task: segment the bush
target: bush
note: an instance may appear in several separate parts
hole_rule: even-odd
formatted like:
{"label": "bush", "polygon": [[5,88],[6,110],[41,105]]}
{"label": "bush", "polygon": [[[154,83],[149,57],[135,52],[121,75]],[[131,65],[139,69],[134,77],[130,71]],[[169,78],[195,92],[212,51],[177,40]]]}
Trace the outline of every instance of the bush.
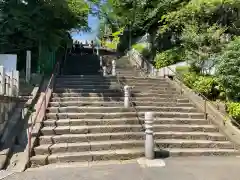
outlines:
{"label": "bush", "polygon": [[189,67],[190,66],[177,66],[175,70],[176,70],[177,74],[182,77],[183,77],[183,75],[190,72]]}
{"label": "bush", "polygon": [[168,66],[176,63],[181,61],[183,56],[182,55],[181,49],[179,48],[174,48],[158,53],[154,59],[155,65],[156,68],[160,69],[160,68]]}
{"label": "bush", "polygon": [[195,74],[197,73],[191,72],[190,71],[188,72],[183,74],[182,77],[183,83],[187,86],[195,91],[195,92],[203,94],[206,97],[212,100],[217,100],[215,99],[219,98],[223,100],[225,99],[225,93],[221,86],[218,83],[215,77],[209,76],[202,76]]}
{"label": "bush", "polygon": [[137,44],[135,44],[131,47],[133,48],[137,51],[144,57],[148,59],[150,57],[151,53],[151,51],[147,48],[145,44],[141,43]]}
{"label": "bush", "polygon": [[183,74],[183,79],[182,79],[184,84],[190,88],[194,88],[193,87],[194,82],[197,80],[197,75],[195,73],[191,72],[186,72],[188,73]]}
{"label": "bush", "polygon": [[239,69],[240,61],[240,37],[236,38],[236,39],[229,43],[227,47],[222,52],[218,59],[219,59],[219,64],[217,67],[217,75],[221,84],[222,84],[227,93],[228,99],[239,100],[240,100],[240,73]]}
{"label": "bush", "polygon": [[237,120],[240,120],[240,103],[236,102],[228,102],[227,105],[227,110],[230,116]]}
{"label": "bush", "polygon": [[141,53],[145,50],[143,49],[146,49],[146,46],[143,44],[140,43],[132,45],[132,49],[133,48],[141,54],[143,54]]}
{"label": "bush", "polygon": [[196,92],[200,93],[209,98],[211,98],[214,90],[213,90],[216,84],[216,82],[214,78],[210,76],[199,76],[193,84],[193,88]]}

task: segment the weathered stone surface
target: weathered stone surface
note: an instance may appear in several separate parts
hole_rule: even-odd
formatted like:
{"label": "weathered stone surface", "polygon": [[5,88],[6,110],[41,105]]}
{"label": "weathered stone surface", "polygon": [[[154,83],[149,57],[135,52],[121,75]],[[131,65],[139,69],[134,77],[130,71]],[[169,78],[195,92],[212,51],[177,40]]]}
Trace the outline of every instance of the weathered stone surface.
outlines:
{"label": "weathered stone surface", "polygon": [[[49,154],[47,163],[59,163],[82,162],[100,161],[123,160],[135,159],[144,156],[144,140],[145,138],[144,113],[150,111],[154,112],[154,122],[153,127],[156,151],[156,157],[179,156],[237,155],[239,152],[234,149],[235,147],[225,136],[220,133],[218,128],[205,120],[204,113],[200,112],[187,98],[181,95],[179,91],[169,85],[165,79],[149,79],[122,78],[123,83],[132,86],[132,99],[131,107],[127,109],[123,107],[123,91],[116,86],[118,84],[117,80],[113,78],[105,79],[98,76],[85,77],[77,76],[65,76],[58,79],[56,89],[50,102],[44,126],[41,131],[43,136],[39,138],[39,146],[35,148],[37,156],[41,154]],[[111,83],[115,83],[114,87]]]}

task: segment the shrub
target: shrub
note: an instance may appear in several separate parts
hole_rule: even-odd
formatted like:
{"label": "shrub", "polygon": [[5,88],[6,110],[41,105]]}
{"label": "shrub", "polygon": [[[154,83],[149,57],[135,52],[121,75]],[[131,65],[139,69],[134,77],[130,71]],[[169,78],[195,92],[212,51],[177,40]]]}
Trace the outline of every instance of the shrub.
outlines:
{"label": "shrub", "polygon": [[141,54],[143,53],[141,52],[145,51],[143,50],[147,48],[146,47],[144,44],[140,43],[132,45],[132,49],[133,48]]}
{"label": "shrub", "polygon": [[190,88],[194,88],[193,87],[194,82],[197,80],[197,75],[195,73],[191,72],[186,72],[188,73],[183,74],[183,79],[182,79],[184,84]]}
{"label": "shrub", "polygon": [[227,110],[230,116],[237,120],[240,120],[240,103],[236,102],[228,102],[227,105]]}
{"label": "shrub", "polygon": [[177,74],[181,77],[183,77],[183,75],[190,72],[189,67],[190,66],[177,66],[175,70],[176,70]]}
{"label": "shrub", "polygon": [[216,84],[216,82],[214,78],[210,76],[199,76],[193,84],[193,88],[196,92],[200,93],[209,98],[213,97],[212,96],[213,90]]}
{"label": "shrub", "polygon": [[139,44],[134,44],[132,47],[137,51],[144,57],[148,59],[150,57],[151,53],[151,51],[147,48],[145,44],[141,43],[137,43]]}
{"label": "shrub", "polygon": [[182,57],[182,53],[180,48],[174,48],[158,53],[154,59],[155,65],[156,68],[160,69],[160,68],[168,66],[176,63],[180,61],[181,61]]}
{"label": "shrub", "polygon": [[183,74],[182,77],[183,77],[182,79],[184,84],[195,91],[195,92],[203,94],[203,95],[212,100],[217,100],[215,99],[219,98],[223,100],[225,99],[225,93],[222,87],[222,86],[219,85],[215,77],[209,76],[202,76],[195,74],[197,73],[191,72],[190,71],[188,72]]}

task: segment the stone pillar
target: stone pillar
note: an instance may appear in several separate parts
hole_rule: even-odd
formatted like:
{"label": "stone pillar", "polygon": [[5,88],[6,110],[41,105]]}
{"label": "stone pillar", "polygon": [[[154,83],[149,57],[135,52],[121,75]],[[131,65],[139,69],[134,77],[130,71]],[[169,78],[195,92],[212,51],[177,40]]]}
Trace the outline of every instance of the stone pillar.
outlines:
{"label": "stone pillar", "polygon": [[116,76],[116,61],[114,59],[112,62],[112,75],[115,76]]}
{"label": "stone pillar", "polygon": [[154,146],[153,129],[153,112],[145,112],[145,130],[146,128],[145,132],[146,136],[145,141],[145,157],[148,159],[154,159]]}
{"label": "stone pillar", "polygon": [[106,76],[107,74],[106,70],[106,66],[103,66],[102,70],[103,68],[103,76]]}
{"label": "stone pillar", "polygon": [[10,92],[9,94],[9,90],[10,88],[9,89],[10,82],[10,78],[8,77],[10,77],[8,72],[6,72],[5,77],[5,95],[8,96],[9,96]]}
{"label": "stone pillar", "polygon": [[100,58],[100,66],[101,68],[103,63],[102,60],[102,56],[98,57]]}
{"label": "stone pillar", "polygon": [[157,77],[157,74],[158,70],[154,68],[154,77]]}
{"label": "stone pillar", "polygon": [[14,80],[15,78],[14,86],[15,84],[14,89],[14,96],[18,97],[19,93],[19,71],[14,71]]}
{"label": "stone pillar", "polygon": [[27,51],[26,62],[26,82],[28,82],[29,84],[31,77],[31,51]]}
{"label": "stone pillar", "polygon": [[5,93],[5,71],[4,66],[0,66],[0,95],[4,95]]}
{"label": "stone pillar", "polygon": [[14,92],[14,76],[13,72],[14,74],[13,69],[11,72],[10,70],[9,78],[10,76],[9,80],[10,80],[9,84],[10,82],[9,91],[9,96],[13,96]]}
{"label": "stone pillar", "polygon": [[99,47],[97,45],[96,50],[97,56],[99,56]]}
{"label": "stone pillar", "polygon": [[124,88],[124,106],[125,108],[129,108],[130,106],[130,87],[127,85],[125,85]]}

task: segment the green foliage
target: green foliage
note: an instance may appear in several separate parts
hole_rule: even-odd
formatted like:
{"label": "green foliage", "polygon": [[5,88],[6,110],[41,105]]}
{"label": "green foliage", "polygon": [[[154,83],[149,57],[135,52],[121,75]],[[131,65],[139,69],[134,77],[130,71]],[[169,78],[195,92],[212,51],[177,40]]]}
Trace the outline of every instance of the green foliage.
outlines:
{"label": "green foliage", "polygon": [[[182,6],[177,9],[177,10],[166,13],[166,15],[162,16],[161,20],[164,24],[165,25],[160,27],[160,32],[163,33],[169,31],[173,28],[182,28],[193,20],[196,21],[203,23],[210,22],[208,23],[217,22],[224,24],[224,26],[227,22],[227,18],[232,19],[233,21],[237,20],[233,13],[238,11],[240,7],[240,2],[235,0],[224,0],[226,1],[220,0],[190,0],[189,2]],[[226,14],[228,15],[226,18]],[[233,25],[232,23],[231,26]]]}
{"label": "green foliage", "polygon": [[224,100],[226,99],[225,95],[225,91],[224,89],[218,81],[218,79],[212,76],[205,76],[197,74],[189,69],[189,67],[185,66],[186,67],[179,68],[176,70],[179,74],[181,79],[180,80],[187,86],[192,89],[196,92],[199,93],[212,100],[221,99],[219,100]]}
{"label": "green foliage", "polygon": [[143,57],[148,58],[150,57],[151,53],[152,52],[148,49],[146,44],[142,43],[138,43],[136,44],[135,44],[131,47],[133,48],[140,53]]}
{"label": "green foliage", "polygon": [[119,36],[123,33],[124,28],[119,28],[121,29],[117,31],[111,34],[111,35],[113,38],[111,42],[105,41],[101,42],[103,43],[105,47],[112,49],[115,49],[116,50],[118,46],[120,38]]}
{"label": "green foliage", "polygon": [[176,70],[176,73],[179,79],[179,80],[183,81],[183,79],[184,75],[190,72],[189,66],[177,66],[175,70]]}
{"label": "green foliage", "polygon": [[177,66],[176,68],[176,72],[179,74],[183,74],[181,75],[188,73],[190,71],[189,66]]}
{"label": "green foliage", "polygon": [[210,64],[207,68],[206,65],[206,61],[212,60],[212,65],[216,64],[216,57],[217,55],[221,50],[225,42],[226,41],[222,40],[222,36],[225,30],[224,28],[221,28],[215,25],[209,27],[208,25],[202,24],[200,26],[196,24],[189,24],[191,25],[186,25],[185,29],[183,31],[181,37],[183,47],[184,45],[185,51],[185,58],[189,63],[192,67],[199,71],[202,71],[205,67],[205,70],[208,70],[212,68]]}
{"label": "green foliage", "polygon": [[182,60],[181,57],[182,59],[182,53],[180,48],[174,48],[167,50],[157,54],[154,60],[155,64],[155,67],[159,69],[160,68],[174,64]]}
{"label": "green foliage", "polygon": [[25,64],[26,50],[32,50],[33,61],[31,65],[35,66],[38,64],[45,67],[44,63],[49,63],[45,53],[50,53],[54,54],[60,50],[64,50],[68,42],[71,38],[69,32],[73,29],[83,30],[88,29],[87,19],[90,12],[90,6],[83,0],[53,0],[49,1],[35,0],[7,0],[3,1],[0,1],[0,9],[1,13],[0,24],[0,29],[1,33],[0,40],[0,53],[13,53],[18,55],[18,67],[24,67],[20,64]]}
{"label": "green foliage", "polygon": [[193,89],[197,92],[202,94],[207,97],[210,97],[214,87],[216,83],[216,82],[214,78],[210,76],[199,76],[193,84]]}
{"label": "green foliage", "polygon": [[197,79],[198,77],[196,73],[192,72],[188,72],[185,74],[183,74],[183,79],[182,79],[184,84],[188,86],[189,88],[193,88],[194,87],[194,83]]}
{"label": "green foliage", "polygon": [[227,105],[227,110],[230,116],[237,120],[240,120],[240,103],[236,102],[228,102]]}
{"label": "green foliage", "polygon": [[239,100],[240,96],[240,73],[239,69],[240,61],[240,36],[236,38],[231,42],[227,46],[219,57],[219,59],[218,57],[219,63],[217,67],[217,74],[219,81],[222,85],[223,87],[226,91],[228,98],[231,99]]}
{"label": "green foliage", "polygon": [[141,53],[145,50],[143,49],[146,49],[146,45],[141,43],[137,43],[137,44],[132,45],[132,49],[133,48],[140,53]]}

